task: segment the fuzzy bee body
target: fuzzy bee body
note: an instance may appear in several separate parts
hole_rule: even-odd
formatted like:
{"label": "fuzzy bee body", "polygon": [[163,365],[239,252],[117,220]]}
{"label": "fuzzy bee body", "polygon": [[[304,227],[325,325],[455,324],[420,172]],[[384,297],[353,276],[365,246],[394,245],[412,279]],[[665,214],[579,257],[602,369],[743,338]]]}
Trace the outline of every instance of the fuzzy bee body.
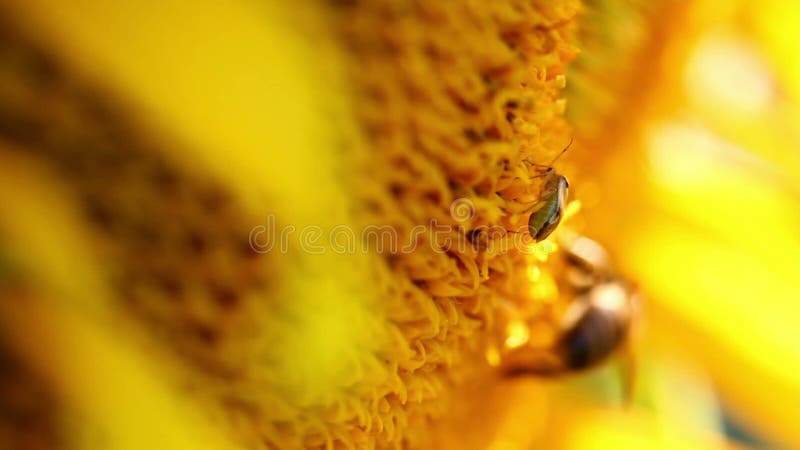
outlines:
{"label": "fuzzy bee body", "polygon": [[584,300],[588,305],[574,324],[564,330],[555,350],[563,364],[564,369],[570,371],[576,371],[591,367],[601,362],[613,353],[627,337],[629,329],[631,312],[629,303],[631,292],[620,281],[610,281],[593,288]]}
{"label": "fuzzy bee body", "polygon": [[573,236],[569,239],[562,239],[566,268],[564,276],[566,291],[570,292],[569,302],[556,326],[557,335],[552,344],[544,348],[524,346],[506,350],[503,360],[503,370],[508,375],[525,375],[550,376],[576,372],[592,367],[602,362],[622,347],[628,337],[635,308],[638,302],[638,291],[624,280],[613,274],[609,268],[604,250],[595,242],[583,237]]}

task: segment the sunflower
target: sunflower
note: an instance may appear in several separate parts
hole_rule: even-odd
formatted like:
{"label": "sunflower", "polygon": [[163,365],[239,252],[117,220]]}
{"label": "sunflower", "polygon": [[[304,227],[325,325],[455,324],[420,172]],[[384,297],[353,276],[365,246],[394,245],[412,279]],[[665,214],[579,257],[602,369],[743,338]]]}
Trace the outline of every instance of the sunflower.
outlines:
{"label": "sunflower", "polygon": [[[178,0],[133,4],[34,0],[0,5],[0,447],[28,449],[559,448],[664,446],[800,445],[792,420],[798,413],[800,355],[791,343],[798,322],[791,301],[798,296],[797,179],[797,125],[798,85],[791,17],[800,19],[800,9],[774,2],[674,2],[535,0],[417,2],[403,0],[200,3]],[[620,272],[638,284],[646,298],[629,340],[638,371],[628,410],[619,408],[625,393],[613,371],[627,364],[617,357],[598,370],[570,378],[508,377],[502,370],[504,349],[554,340],[562,330],[551,316],[565,308],[563,238],[569,232],[587,235],[606,246]],[[525,224],[544,196],[550,170],[569,177],[573,196],[553,237],[534,243]]]}

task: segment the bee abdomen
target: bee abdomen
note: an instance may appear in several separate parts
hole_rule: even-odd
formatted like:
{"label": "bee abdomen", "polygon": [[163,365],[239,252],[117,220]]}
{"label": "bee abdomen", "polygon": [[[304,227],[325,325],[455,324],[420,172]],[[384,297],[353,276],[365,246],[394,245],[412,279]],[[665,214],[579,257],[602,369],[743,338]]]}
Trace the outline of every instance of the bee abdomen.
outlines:
{"label": "bee abdomen", "polygon": [[559,353],[565,367],[571,370],[578,370],[589,367],[601,361],[614,352],[626,335],[627,328],[613,312],[595,307],[590,307],[574,326],[563,335],[559,341]]}

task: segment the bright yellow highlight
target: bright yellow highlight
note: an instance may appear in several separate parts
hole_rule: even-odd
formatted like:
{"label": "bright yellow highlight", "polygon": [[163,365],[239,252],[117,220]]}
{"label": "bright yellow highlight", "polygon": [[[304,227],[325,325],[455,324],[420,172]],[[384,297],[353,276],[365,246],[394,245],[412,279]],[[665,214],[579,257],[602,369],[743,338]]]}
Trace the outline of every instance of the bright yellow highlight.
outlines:
{"label": "bright yellow highlight", "polygon": [[528,279],[533,283],[537,282],[541,277],[542,273],[542,272],[538,265],[532,265],[528,267],[527,271]]}
{"label": "bright yellow highlight", "polygon": [[523,322],[519,321],[515,321],[508,324],[506,332],[508,336],[505,341],[506,348],[517,348],[527,343],[530,336],[528,326]]}
{"label": "bright yellow highlight", "polygon": [[753,44],[733,35],[718,34],[705,36],[702,41],[698,43],[686,66],[685,74],[688,93],[691,101],[701,107],[712,106],[721,114],[736,114],[752,116],[765,113],[776,99],[775,84],[764,62],[759,56]]}
{"label": "bright yellow highlight", "polygon": [[563,216],[562,221],[566,222],[573,217],[578,214],[582,206],[581,200],[573,200],[568,203],[564,211],[564,215]]}

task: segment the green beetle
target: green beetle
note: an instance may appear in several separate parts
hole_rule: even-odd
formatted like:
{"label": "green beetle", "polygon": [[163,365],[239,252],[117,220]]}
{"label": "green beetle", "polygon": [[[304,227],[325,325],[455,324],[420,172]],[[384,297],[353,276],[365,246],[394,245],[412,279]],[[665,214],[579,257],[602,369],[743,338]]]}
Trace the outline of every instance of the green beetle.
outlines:
{"label": "green beetle", "polygon": [[560,222],[563,216],[564,208],[568,198],[569,188],[569,183],[565,176],[556,172],[552,166],[569,148],[573,141],[571,139],[569,144],[550,162],[542,172],[540,176],[544,176],[545,180],[540,199],[537,203],[542,205],[535,211],[531,213],[528,222],[528,231],[535,242],[539,242],[545,239],[553,232]]}
{"label": "green beetle", "polygon": [[565,176],[558,174],[552,167],[547,170],[543,191],[541,198],[542,206],[531,214],[528,221],[528,229],[531,236],[537,243],[545,239],[553,232],[560,222],[563,216],[563,210],[568,198],[569,184]]}

